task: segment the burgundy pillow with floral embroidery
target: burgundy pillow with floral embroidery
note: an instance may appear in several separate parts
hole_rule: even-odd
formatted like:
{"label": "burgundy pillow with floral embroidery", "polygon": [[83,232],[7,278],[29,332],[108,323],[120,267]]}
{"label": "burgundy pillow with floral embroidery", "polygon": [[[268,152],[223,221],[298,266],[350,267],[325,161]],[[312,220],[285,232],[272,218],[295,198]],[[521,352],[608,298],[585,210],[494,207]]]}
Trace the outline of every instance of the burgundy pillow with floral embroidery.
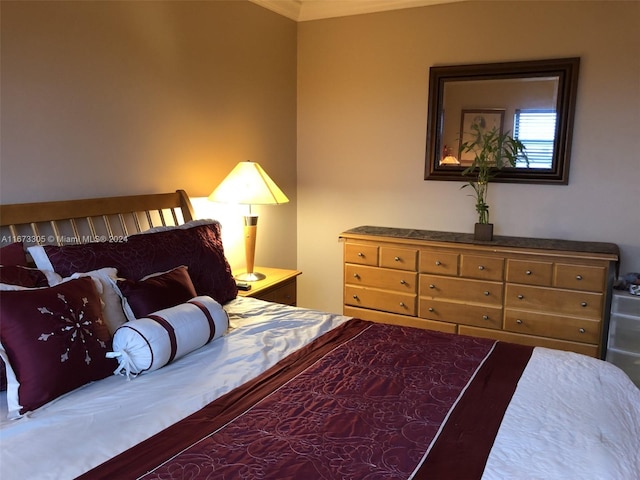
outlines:
{"label": "burgundy pillow with floral embroidery", "polygon": [[[26,288],[34,288],[47,287],[54,283],[58,283],[62,278],[58,275],[51,271],[46,273],[40,270],[19,265],[0,265],[0,290],[4,290]],[[0,358],[0,391],[5,391],[7,386],[6,369],[4,361]]]}
{"label": "burgundy pillow with floral embroidery", "polygon": [[48,288],[0,292],[2,298],[0,302],[0,340],[16,379],[8,378],[7,397],[10,419],[35,409],[60,396],[89,382],[107,377],[115,370],[118,362],[105,356],[111,349],[110,333],[102,319],[101,301],[93,280],[87,276]]}
{"label": "burgundy pillow with floral embroidery", "polygon": [[25,252],[23,242],[15,242],[4,247],[0,248],[0,265],[10,266],[13,265],[27,266],[28,264]]}
{"label": "burgundy pillow with floral embroidery", "polygon": [[[91,243],[83,245],[53,246],[35,247],[43,249],[54,271],[65,277],[77,272],[84,272],[106,267],[116,267],[120,277],[136,280],[157,272],[167,271],[181,265],[187,266],[189,274],[198,295],[210,296],[223,305],[237,296],[237,288],[224,252],[221,236],[221,227],[219,222],[213,220],[206,223],[199,221],[150,233],[132,235],[124,242]],[[40,263],[39,256],[32,246],[29,250],[40,268],[48,268]]]}

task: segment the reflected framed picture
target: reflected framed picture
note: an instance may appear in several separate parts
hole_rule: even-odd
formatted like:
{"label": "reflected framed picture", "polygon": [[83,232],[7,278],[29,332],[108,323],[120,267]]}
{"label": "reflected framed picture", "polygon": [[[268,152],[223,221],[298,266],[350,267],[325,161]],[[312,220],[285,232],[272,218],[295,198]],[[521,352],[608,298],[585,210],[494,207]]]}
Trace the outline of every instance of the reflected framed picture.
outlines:
{"label": "reflected framed picture", "polygon": [[[472,127],[476,125],[481,132],[485,131],[489,131],[495,128],[502,134],[505,113],[505,109],[464,109],[461,111],[460,142],[460,146],[466,142],[474,142],[476,133]],[[461,152],[459,159],[462,165],[469,165],[473,162],[474,156],[473,152]]]}

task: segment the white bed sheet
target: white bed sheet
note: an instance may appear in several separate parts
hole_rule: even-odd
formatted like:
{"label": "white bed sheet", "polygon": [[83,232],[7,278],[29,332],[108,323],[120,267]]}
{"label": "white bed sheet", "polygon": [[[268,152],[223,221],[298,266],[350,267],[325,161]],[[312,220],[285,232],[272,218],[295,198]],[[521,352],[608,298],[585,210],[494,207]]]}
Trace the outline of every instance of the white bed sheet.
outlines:
{"label": "white bed sheet", "polygon": [[[226,306],[234,328],[229,334],[161,369],[130,381],[114,376],[81,388],[18,420],[0,422],[0,479],[5,480],[73,478],[192,413],[211,401],[257,375],[313,339],[346,321],[348,317],[272,304],[249,298],[238,298]],[[640,392],[622,371],[610,364],[576,354],[537,348],[522,377],[501,426],[483,476],[484,480],[521,479],[640,479]],[[6,419],[6,401],[1,401],[3,410]]]}

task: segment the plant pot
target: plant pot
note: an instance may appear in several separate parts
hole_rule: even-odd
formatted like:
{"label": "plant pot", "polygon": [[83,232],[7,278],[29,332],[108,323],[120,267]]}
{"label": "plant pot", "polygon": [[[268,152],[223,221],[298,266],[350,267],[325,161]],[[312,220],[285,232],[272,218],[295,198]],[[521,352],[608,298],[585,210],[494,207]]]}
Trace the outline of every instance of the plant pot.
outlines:
{"label": "plant pot", "polygon": [[474,239],[480,241],[491,241],[493,238],[493,223],[486,224],[476,223],[474,229]]}

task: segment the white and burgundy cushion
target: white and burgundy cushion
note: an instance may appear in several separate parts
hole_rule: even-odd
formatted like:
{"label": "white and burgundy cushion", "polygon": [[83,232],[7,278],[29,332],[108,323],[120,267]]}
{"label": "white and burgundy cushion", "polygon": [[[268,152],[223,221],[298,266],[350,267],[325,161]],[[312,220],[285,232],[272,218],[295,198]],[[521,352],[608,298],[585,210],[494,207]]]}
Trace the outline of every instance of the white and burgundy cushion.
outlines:
{"label": "white and burgundy cushion", "polygon": [[229,324],[228,315],[219,303],[207,296],[198,296],[186,303],[156,312],[143,318],[128,322],[117,330],[113,338],[113,351],[107,355],[118,359],[119,365],[115,373],[132,376],[158,369],[222,336],[227,332]]}
{"label": "white and burgundy cushion", "polygon": [[11,265],[28,266],[28,262],[26,256],[23,243],[21,242],[15,242],[0,248],[0,265],[10,266]]}
{"label": "white and burgundy cushion", "polygon": [[0,324],[0,356],[9,362],[7,394],[9,418],[14,418],[35,409],[64,394],[92,381],[101,379],[111,374],[116,365],[114,360],[106,357],[106,353],[111,350],[110,335],[102,319],[102,304],[92,278],[84,277],[71,280],[49,288],[1,292],[0,313],[2,320]]}
{"label": "white and burgundy cushion", "polygon": [[219,222],[211,220],[206,222],[200,221],[147,234],[130,235],[125,242],[110,242],[60,246],[35,246],[28,249],[38,267],[51,269],[64,276],[105,267],[115,267],[121,277],[134,280],[138,280],[153,273],[167,271],[181,265],[187,266],[189,274],[198,295],[210,296],[223,305],[237,296],[237,287],[233,278],[230,267],[225,257],[221,236],[221,227]]}
{"label": "white and burgundy cushion", "polygon": [[129,321],[144,317],[150,313],[184,303],[197,296],[195,289],[185,266],[181,266],[166,272],[156,273],[148,276],[138,281],[126,279],[117,279],[117,285],[124,298],[124,311]]}

